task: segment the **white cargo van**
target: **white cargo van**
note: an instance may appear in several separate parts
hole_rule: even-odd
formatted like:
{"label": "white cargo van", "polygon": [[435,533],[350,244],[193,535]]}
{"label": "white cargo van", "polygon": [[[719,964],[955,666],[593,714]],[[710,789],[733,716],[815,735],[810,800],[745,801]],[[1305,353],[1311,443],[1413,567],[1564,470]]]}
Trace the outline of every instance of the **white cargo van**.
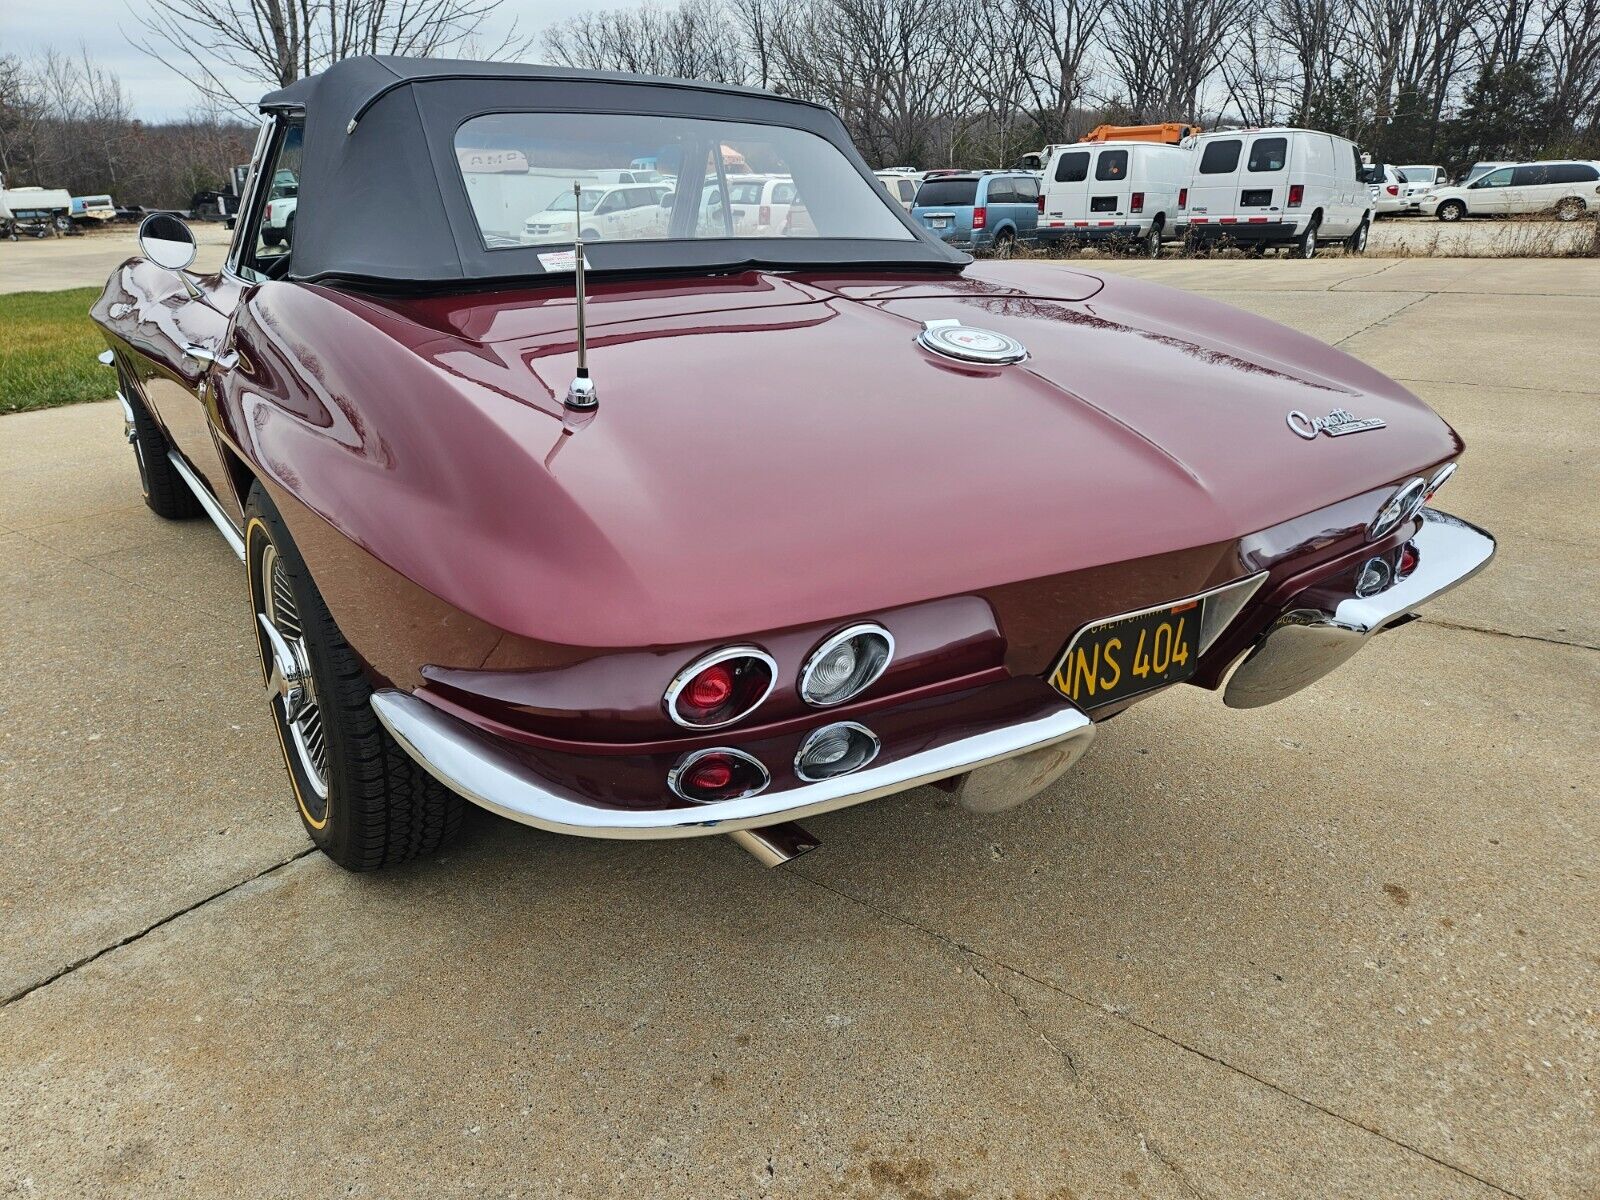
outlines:
{"label": "white cargo van", "polygon": [[1177,237],[1178,195],[1189,179],[1193,154],[1188,148],[1164,143],[1123,141],[1102,143],[1082,143],[1053,147],[1043,177],[1044,196],[1037,231],[1042,242],[1114,241],[1136,248],[1151,257],[1159,256],[1162,242]]}
{"label": "white cargo van", "polygon": [[1374,214],[1371,191],[1361,177],[1363,166],[1359,149],[1345,138],[1319,131],[1285,128],[1269,128],[1201,134],[1194,142],[1193,172],[1180,205],[1188,243],[1204,248],[1224,241],[1252,249],[1275,245],[1289,247],[1300,257],[1311,258],[1319,244],[1342,242],[1354,253],[1363,253]]}

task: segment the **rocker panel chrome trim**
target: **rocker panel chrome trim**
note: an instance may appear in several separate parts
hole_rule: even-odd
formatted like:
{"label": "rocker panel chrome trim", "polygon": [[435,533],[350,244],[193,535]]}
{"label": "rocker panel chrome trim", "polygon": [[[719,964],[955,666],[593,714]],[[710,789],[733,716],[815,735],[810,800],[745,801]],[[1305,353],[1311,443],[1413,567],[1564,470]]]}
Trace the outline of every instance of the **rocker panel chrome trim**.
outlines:
{"label": "rocker panel chrome trim", "polygon": [[209,518],[222,534],[229,546],[242,563],[245,556],[245,547],[239,529],[220,506],[205,485],[176,451],[168,451],[168,459],[192,492]]}

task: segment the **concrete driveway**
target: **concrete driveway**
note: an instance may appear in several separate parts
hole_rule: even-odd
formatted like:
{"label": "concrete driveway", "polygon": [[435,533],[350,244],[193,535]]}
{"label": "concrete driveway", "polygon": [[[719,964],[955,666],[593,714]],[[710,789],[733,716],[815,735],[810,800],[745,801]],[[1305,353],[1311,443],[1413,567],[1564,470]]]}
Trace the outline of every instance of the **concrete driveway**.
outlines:
{"label": "concrete driveway", "polygon": [[771,872],[721,840],[638,845],[563,840],[479,814],[445,856],[373,877],[351,877],[307,849],[262,705],[239,565],[206,523],[166,524],[144,511],[113,404],[0,418],[0,573],[7,601],[0,651],[0,890],[7,908],[0,971],[0,1187],[22,1196],[1012,1197],[1594,1197],[1598,1192],[1599,955],[1600,493],[1600,262],[1327,261],[1104,263],[1221,297],[1329,339],[1404,380],[1462,430],[1471,450],[1441,503],[1499,534],[1502,554],[1489,571],[1316,687],[1270,709],[1234,713],[1211,694],[1179,687],[1107,725],[1083,765],[1038,802],[997,818],[967,816],[931,788],[812,821],[823,849]]}
{"label": "concrete driveway", "polygon": [[[119,224],[73,237],[37,239],[24,238],[14,242],[0,241],[0,294],[103,285],[115,266],[138,254],[137,226]],[[215,271],[221,268],[232,234],[219,222],[198,222],[191,225],[197,240],[196,271]]]}

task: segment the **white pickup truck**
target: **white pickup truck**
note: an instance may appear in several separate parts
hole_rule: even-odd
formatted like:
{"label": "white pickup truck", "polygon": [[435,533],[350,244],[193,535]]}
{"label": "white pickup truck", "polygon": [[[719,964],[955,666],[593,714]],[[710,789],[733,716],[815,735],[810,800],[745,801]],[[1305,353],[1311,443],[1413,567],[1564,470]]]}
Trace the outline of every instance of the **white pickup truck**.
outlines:
{"label": "white pickup truck", "polygon": [[280,169],[275,176],[261,220],[260,235],[263,242],[269,246],[292,243],[295,211],[297,206],[298,180],[292,172]]}

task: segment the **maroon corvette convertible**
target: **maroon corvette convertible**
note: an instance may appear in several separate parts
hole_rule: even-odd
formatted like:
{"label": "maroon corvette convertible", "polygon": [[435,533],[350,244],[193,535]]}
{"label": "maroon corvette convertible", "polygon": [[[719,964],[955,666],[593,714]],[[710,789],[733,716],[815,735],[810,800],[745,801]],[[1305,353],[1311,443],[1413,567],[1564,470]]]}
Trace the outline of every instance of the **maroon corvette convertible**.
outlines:
{"label": "maroon corvette convertible", "polygon": [[1039,262],[975,262],[923,234],[882,189],[827,109],[751,90],[521,66],[361,57],[270,95],[237,234],[220,273],[192,275],[193,237],[174,217],[152,217],[141,231],[145,256],[118,267],[97,304],[148,504],[161,517],[209,516],[244,563],[268,700],[305,827],[346,868],[376,868],[437,847],[455,828],[465,800],[548,831],[618,839],[730,834],[768,863],[815,845],[794,820],[934,782],[988,812],[1034,796],[1081,756],[1098,723],[1173,683],[1218,689],[1231,707],[1264,705],[1306,686],[1489,561],[1490,536],[1427,505],[1463,448],[1453,431],[1414,396],[1357,360],[1265,320],[1158,286]]}

